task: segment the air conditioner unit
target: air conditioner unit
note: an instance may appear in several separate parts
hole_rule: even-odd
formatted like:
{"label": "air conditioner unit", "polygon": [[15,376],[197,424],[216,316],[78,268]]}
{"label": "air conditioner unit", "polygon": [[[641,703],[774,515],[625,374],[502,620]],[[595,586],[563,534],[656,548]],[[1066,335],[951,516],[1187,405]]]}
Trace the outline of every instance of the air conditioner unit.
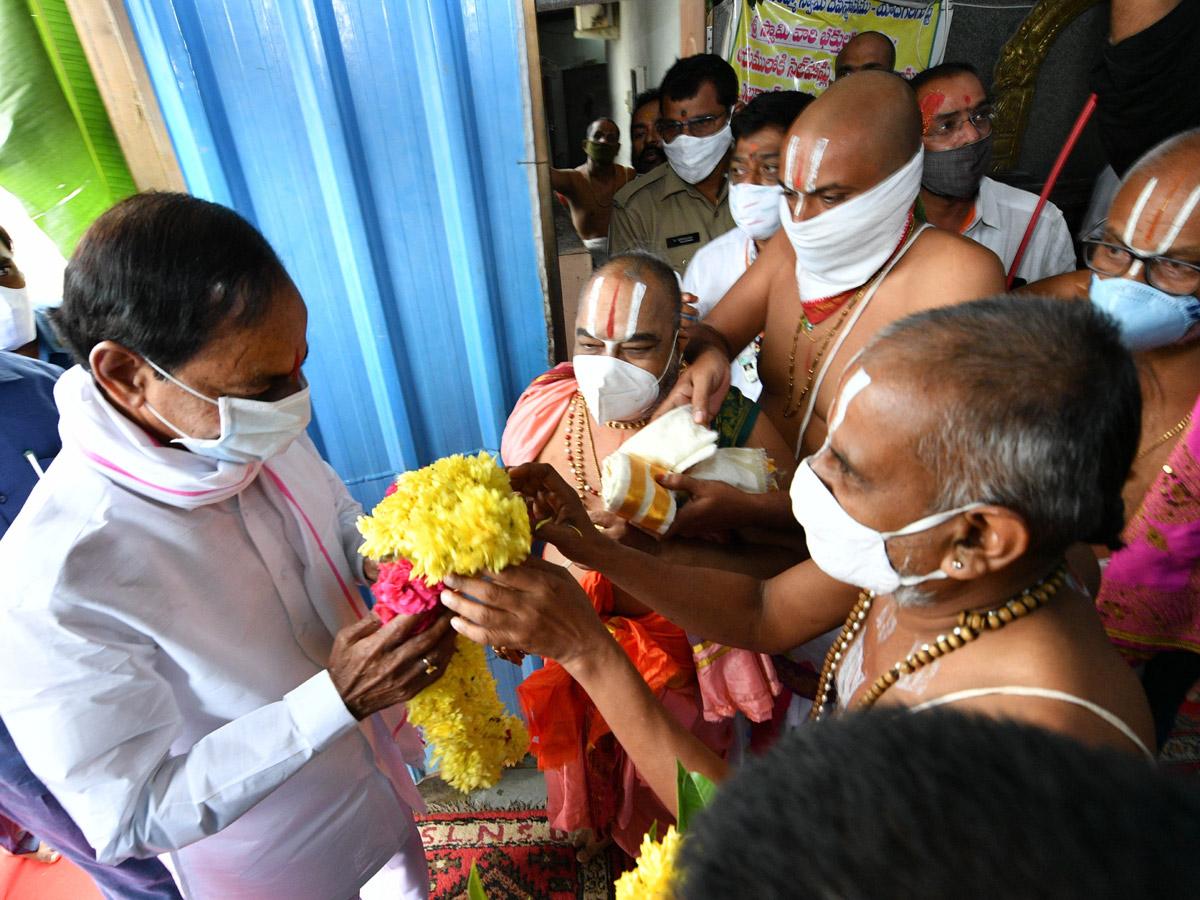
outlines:
{"label": "air conditioner unit", "polygon": [[575,26],[574,37],[607,40],[619,40],[618,3],[590,3],[576,6],[574,10]]}

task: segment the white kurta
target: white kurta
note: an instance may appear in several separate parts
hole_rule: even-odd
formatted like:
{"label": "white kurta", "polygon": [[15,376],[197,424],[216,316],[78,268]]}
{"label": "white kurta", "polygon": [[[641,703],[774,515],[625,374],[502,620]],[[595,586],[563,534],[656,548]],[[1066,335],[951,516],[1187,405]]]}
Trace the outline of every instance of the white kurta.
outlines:
{"label": "white kurta", "polygon": [[[682,290],[696,295],[699,318],[703,319],[717,304],[757,257],[757,248],[749,234],[736,227],[707,243],[697,251],[683,277]],[[755,347],[752,343],[731,363],[731,386],[736,387],[749,399],[756,400],[761,393],[762,387],[757,376]],[[747,365],[750,361],[754,364],[750,368],[754,380],[748,380]]]}
{"label": "white kurta", "polygon": [[[971,223],[962,233],[993,251],[999,257],[1007,273],[1013,261],[1038,199],[1037,195],[985,177],[981,182]],[[1074,246],[1062,212],[1053,203],[1046,202],[1015,275],[1029,283],[1077,269]]]}
{"label": "white kurta", "polygon": [[[112,409],[78,367],[63,377],[57,393],[65,446],[0,544],[5,591],[0,601],[0,714],[31,769],[50,787],[105,862],[169,852],[186,897],[267,900],[345,900],[415,838],[410,805],[421,801],[378,715],[358,724],[344,706],[325,668],[334,632],[365,612],[354,590],[358,506],[305,437],[263,467],[218,463],[158,444]],[[423,882],[423,859],[412,861],[417,881]],[[425,896],[426,883],[397,896]]]}

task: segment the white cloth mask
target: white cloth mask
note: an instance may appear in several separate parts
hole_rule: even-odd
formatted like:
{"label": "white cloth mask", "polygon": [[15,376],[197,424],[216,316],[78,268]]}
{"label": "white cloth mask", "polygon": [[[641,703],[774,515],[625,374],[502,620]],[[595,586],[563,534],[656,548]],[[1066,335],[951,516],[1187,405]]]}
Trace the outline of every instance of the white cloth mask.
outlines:
{"label": "white cloth mask", "polygon": [[748,183],[730,184],[728,197],[731,214],[737,226],[756,240],[767,240],[780,228],[780,197],[783,189],[779,184],[767,185]]}
{"label": "white cloth mask", "polygon": [[1114,318],[1119,325],[1122,339],[1131,350],[1137,352],[1164,346],[1180,341],[1191,327],[1200,321],[1200,300],[1192,295],[1180,296],[1169,294],[1148,284],[1119,277],[1101,278],[1093,273],[1089,290],[1089,298],[1094,305]]}
{"label": "white cloth mask", "polygon": [[573,362],[578,387],[596,421],[602,424],[611,421],[629,421],[641,418],[650,410],[659,398],[660,384],[674,361],[676,334],[672,339],[672,353],[663,371],[657,378],[649,371],[613,356],[603,355],[577,355]]}
{"label": "white cloth mask", "polygon": [[679,134],[673,141],[663,144],[663,148],[671,167],[682,180],[691,184],[697,184],[710,175],[733,143],[731,128],[729,122],[717,133],[706,137],[698,137],[686,134]]}
{"label": "white cloth mask", "polygon": [[796,253],[796,275],[801,299],[812,301],[862,286],[878,271],[895,251],[904,233],[909,215],[920,189],[923,166],[923,147],[906,164],[869,190],[804,221],[794,221],[785,195],[780,197],[780,215],[783,227]]}
{"label": "white cloth mask", "polygon": [[243,398],[222,396],[215,400],[186,385],[147,359],[147,363],[168,380],[196,397],[218,406],[220,423],[220,436],[213,439],[202,439],[188,436],[146,403],[147,409],[166,426],[180,437],[172,441],[199,455],[218,460],[241,463],[263,462],[283,452],[305,429],[311,420],[310,392],[307,381],[301,374],[301,388],[295,393],[277,401],[260,401]]}
{"label": "white cloth mask", "polygon": [[892,594],[899,588],[947,578],[947,574],[939,569],[924,575],[901,575],[894,569],[887,554],[886,543],[891,538],[922,532],[943,523],[964,512],[983,506],[983,503],[974,503],[925,517],[895,531],[879,532],[860,523],[845,511],[810,466],[811,457],[798,464],[790,490],[793,513],[804,529],[806,541],[813,561],[830,577],[880,595]]}
{"label": "white cloth mask", "polygon": [[36,337],[36,325],[33,307],[26,288],[12,288],[0,286],[0,350],[14,350],[27,344]]}

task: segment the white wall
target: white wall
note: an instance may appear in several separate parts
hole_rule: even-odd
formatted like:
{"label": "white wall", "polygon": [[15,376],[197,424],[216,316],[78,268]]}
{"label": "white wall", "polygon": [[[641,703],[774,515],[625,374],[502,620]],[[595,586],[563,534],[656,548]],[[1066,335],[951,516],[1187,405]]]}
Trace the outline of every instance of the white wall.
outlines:
{"label": "white wall", "polygon": [[629,165],[630,140],[628,136],[632,97],[630,69],[645,66],[647,82],[643,84],[639,81],[639,90],[658,85],[665,73],[679,56],[681,23],[678,0],[628,0],[619,4],[620,40],[608,42],[609,87],[614,116],[621,130],[622,146],[618,159],[623,164]]}

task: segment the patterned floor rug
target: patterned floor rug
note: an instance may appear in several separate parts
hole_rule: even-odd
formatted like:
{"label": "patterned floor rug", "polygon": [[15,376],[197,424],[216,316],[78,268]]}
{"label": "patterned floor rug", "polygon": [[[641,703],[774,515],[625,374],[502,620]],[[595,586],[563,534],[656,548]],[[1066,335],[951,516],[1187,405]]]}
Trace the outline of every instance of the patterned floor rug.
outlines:
{"label": "patterned floor rug", "polygon": [[429,863],[431,882],[430,900],[465,900],[471,862],[476,862],[488,900],[611,900],[614,871],[611,853],[600,854],[586,865],[576,861],[573,848],[563,842],[566,835],[549,827],[544,810],[482,810],[478,811],[432,813],[416,817]]}

